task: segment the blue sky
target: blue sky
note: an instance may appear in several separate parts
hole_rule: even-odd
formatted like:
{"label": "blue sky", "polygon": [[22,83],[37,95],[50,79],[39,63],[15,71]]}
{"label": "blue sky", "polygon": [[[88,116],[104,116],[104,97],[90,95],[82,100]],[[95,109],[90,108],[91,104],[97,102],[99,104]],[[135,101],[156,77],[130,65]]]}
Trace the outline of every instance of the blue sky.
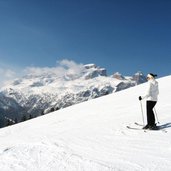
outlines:
{"label": "blue sky", "polygon": [[108,75],[118,71],[124,75],[131,75],[140,70],[145,74],[149,72],[157,73],[160,77],[171,74],[171,0],[81,0],[0,0],[0,59],[1,75],[3,70],[18,71],[26,67],[32,66],[41,67],[54,67],[57,61],[64,59],[72,60],[78,63],[86,64],[89,63],[94,63],[99,66],[107,68]]}

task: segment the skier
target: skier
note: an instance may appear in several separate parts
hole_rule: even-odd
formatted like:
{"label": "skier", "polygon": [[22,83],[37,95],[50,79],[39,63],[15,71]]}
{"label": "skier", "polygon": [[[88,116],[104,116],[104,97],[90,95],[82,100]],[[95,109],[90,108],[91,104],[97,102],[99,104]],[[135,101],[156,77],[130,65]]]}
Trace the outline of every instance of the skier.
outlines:
{"label": "skier", "polygon": [[148,87],[147,92],[145,96],[139,96],[139,100],[141,100],[146,99],[146,103],[147,119],[147,125],[142,128],[145,129],[156,129],[157,127],[155,121],[155,116],[153,110],[153,109],[157,102],[158,98],[159,91],[158,86],[158,82],[154,78],[158,76],[155,74],[149,73],[147,76],[148,83]]}

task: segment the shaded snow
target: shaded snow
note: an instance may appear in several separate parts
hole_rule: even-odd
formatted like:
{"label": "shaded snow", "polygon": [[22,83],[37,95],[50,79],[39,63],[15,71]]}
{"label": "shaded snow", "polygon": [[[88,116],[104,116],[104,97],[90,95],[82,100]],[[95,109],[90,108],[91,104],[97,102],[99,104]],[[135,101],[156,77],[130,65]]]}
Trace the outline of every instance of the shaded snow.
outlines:
{"label": "shaded snow", "polygon": [[[156,108],[161,125],[167,125],[167,133],[160,131],[149,131],[145,133],[141,130],[138,131],[126,129],[126,125],[132,125],[135,121],[142,122],[142,118],[138,96],[144,94],[146,89],[147,83],[138,86],[96,99],[66,108],[38,118],[29,121],[5,128],[0,130],[0,140],[1,144],[0,149],[0,170],[7,171],[23,171],[27,170],[40,171],[121,171],[147,170],[158,171],[162,170],[167,171],[171,170],[171,119],[170,115],[171,111],[171,106],[170,101],[171,97],[171,93],[170,89],[171,85],[171,76],[158,79],[160,91],[159,101]],[[143,100],[143,108],[145,114],[145,103]]]}

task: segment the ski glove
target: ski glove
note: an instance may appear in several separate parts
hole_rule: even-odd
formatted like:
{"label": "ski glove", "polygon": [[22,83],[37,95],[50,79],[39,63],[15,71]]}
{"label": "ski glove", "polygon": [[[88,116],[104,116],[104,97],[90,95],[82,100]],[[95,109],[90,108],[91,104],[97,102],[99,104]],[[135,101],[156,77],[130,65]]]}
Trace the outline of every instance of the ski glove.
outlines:
{"label": "ski glove", "polygon": [[140,102],[142,99],[142,97],[140,95],[139,98]]}

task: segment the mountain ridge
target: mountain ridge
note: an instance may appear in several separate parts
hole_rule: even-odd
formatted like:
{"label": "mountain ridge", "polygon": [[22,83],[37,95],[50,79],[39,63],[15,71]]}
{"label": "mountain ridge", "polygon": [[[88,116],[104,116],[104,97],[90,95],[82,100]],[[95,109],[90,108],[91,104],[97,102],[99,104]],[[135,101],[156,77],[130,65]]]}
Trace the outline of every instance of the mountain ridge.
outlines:
{"label": "mountain ridge", "polygon": [[[145,76],[141,73],[143,72],[138,72],[131,77],[125,77],[120,75],[120,78],[116,77],[116,73],[110,76],[107,76],[107,70],[98,66],[94,64],[87,64],[83,65],[76,66],[72,68],[67,67],[64,71],[62,67],[62,69],[54,70],[47,69],[41,70],[37,69],[35,72],[31,72],[25,76],[21,78],[15,80],[5,87],[1,88],[1,93],[3,97],[0,100],[6,99],[7,103],[0,104],[1,113],[7,117],[19,122],[26,118],[32,118],[63,108],[85,101],[125,89],[146,82]],[[7,121],[4,120],[2,115],[0,119],[2,124],[1,127],[5,126]],[[13,104],[9,105],[10,98],[13,102]],[[12,105],[15,103],[15,106]],[[3,107],[6,106],[6,108]]]}

